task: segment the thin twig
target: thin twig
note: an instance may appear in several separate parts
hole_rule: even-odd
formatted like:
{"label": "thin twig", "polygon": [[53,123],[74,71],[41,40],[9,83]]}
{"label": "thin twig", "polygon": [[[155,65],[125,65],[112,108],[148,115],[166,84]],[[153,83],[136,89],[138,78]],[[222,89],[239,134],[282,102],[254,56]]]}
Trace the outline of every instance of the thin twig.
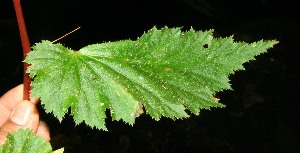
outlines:
{"label": "thin twig", "polygon": [[82,27],[77,27],[77,28],[68,33],[57,39],[51,42],[52,43],[54,43],[69,35],[74,32],[80,29]]}
{"label": "thin twig", "polygon": [[[22,44],[23,52],[23,59],[25,59],[27,55],[30,51],[31,50],[28,36],[24,19],[21,5],[20,0],[13,0],[15,10],[18,24],[19,28],[20,35]],[[29,65],[25,62],[24,61],[23,68],[23,82],[24,86],[23,97],[24,100],[29,100],[30,98],[30,93],[31,89],[30,84],[31,84],[31,80],[28,73],[26,73],[27,68]]]}

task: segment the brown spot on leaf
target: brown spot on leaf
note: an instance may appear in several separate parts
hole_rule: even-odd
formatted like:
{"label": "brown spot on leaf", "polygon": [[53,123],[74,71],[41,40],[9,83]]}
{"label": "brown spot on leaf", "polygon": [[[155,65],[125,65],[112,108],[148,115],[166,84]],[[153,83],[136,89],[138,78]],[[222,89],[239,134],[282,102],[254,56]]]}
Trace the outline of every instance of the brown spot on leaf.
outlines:
{"label": "brown spot on leaf", "polygon": [[170,71],[172,69],[168,67],[167,68],[166,66],[165,71]]}

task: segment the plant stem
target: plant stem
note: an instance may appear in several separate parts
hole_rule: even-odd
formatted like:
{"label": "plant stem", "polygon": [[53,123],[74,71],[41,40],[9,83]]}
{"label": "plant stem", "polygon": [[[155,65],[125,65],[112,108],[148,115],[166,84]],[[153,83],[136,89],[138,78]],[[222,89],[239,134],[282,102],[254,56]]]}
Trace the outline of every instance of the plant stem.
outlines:
{"label": "plant stem", "polygon": [[[31,49],[29,40],[28,36],[24,19],[21,5],[20,0],[13,0],[15,10],[18,24],[19,28],[20,35],[22,44],[23,52],[23,59],[25,59],[27,55],[30,51]],[[31,86],[30,88],[31,80],[29,76],[26,72],[28,65],[25,61],[23,64],[23,82],[24,86],[23,97],[24,100],[29,100],[30,98],[30,94]]]}

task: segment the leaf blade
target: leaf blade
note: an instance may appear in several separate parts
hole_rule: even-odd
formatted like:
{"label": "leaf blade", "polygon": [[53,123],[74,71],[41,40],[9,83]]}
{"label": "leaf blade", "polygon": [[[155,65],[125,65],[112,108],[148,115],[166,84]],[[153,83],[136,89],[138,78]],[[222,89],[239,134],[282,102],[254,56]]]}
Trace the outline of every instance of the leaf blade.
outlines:
{"label": "leaf blade", "polygon": [[36,136],[35,136],[31,130],[32,129],[20,129],[16,131],[7,135],[7,138],[4,144],[0,146],[0,153],[17,153],[21,152],[24,153],[28,153],[32,152],[32,153],[36,152],[43,153],[48,153],[52,152],[52,148],[49,142],[46,142],[42,137]]}
{"label": "leaf blade", "polygon": [[[106,130],[105,123],[105,110],[110,109],[112,118],[116,120],[122,120],[130,124],[134,123],[135,118],[143,112],[143,106],[148,114],[158,121],[163,116],[174,119],[188,117],[187,109],[198,115],[201,109],[209,109],[213,107],[225,107],[213,97],[216,92],[231,88],[228,76],[238,70],[243,69],[243,63],[254,59],[254,56],[261,54],[274,45],[277,41],[261,41],[250,44],[233,42],[232,37],[214,39],[212,30],[201,32],[192,30],[183,33],[179,28],[166,28],[158,29],[154,27],[135,41],[129,40],[90,45],[81,49],[77,53],[58,44],[51,44],[48,40],[36,44],[33,52],[28,55],[25,61],[34,65],[28,69],[31,77],[37,76],[33,82],[32,96],[40,97],[47,111],[51,112],[61,120],[70,106],[76,123],[86,122],[90,126]],[[50,100],[59,101],[52,104]],[[45,59],[44,54],[48,54]]]}

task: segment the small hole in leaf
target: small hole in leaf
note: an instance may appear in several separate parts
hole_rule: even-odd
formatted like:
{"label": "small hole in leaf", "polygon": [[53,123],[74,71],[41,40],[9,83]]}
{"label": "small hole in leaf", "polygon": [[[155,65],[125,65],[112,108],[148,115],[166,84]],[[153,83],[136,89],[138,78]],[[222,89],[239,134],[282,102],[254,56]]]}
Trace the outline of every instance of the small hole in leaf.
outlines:
{"label": "small hole in leaf", "polygon": [[208,48],[210,46],[208,44],[204,44],[203,47],[204,48]]}

